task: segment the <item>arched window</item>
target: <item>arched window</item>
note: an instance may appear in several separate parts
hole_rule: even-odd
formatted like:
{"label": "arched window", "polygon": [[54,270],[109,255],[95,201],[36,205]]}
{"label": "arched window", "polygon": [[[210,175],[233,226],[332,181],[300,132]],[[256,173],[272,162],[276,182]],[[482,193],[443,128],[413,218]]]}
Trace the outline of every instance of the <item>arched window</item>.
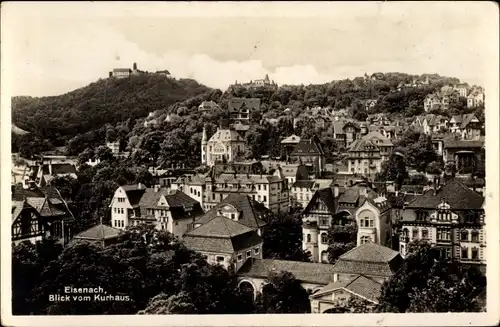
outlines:
{"label": "arched window", "polygon": [[370,242],[371,242],[371,238],[368,236],[361,236],[360,243],[363,244]]}
{"label": "arched window", "polygon": [[328,240],[327,233],[322,233],[321,236],[321,240],[322,244],[327,244],[328,242]]}
{"label": "arched window", "polygon": [[307,242],[310,243],[311,241],[311,235],[309,234],[307,234]]}
{"label": "arched window", "polygon": [[412,230],[412,239],[417,239],[418,237],[418,230],[419,229],[415,228],[413,229]]}

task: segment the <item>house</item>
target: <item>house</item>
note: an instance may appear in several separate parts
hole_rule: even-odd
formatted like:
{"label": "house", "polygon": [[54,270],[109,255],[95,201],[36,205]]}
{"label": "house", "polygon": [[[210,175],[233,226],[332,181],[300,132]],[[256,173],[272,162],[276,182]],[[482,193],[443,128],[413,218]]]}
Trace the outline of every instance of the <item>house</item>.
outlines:
{"label": "house", "polygon": [[203,211],[199,202],[190,197],[178,190],[171,190],[147,188],[140,184],[120,186],[115,192],[110,204],[111,212],[111,221],[112,227],[122,230],[129,226],[136,226],[143,223],[150,225],[154,225],[157,230],[165,230],[176,236],[182,236],[194,222],[196,218],[202,215]]}
{"label": "house", "polygon": [[250,121],[251,112],[258,112],[260,109],[260,98],[231,98],[228,102],[228,110],[231,122],[241,122],[249,125]]}
{"label": "house", "polygon": [[118,241],[119,237],[123,232],[121,229],[111,227],[107,225],[101,223],[86,230],[74,236],[71,242],[83,242],[97,245],[103,247],[109,245],[114,244]]}
{"label": "house", "polygon": [[111,72],[110,73],[110,77],[119,78],[127,78],[131,76],[132,72],[133,71],[129,68],[116,68]]}
{"label": "house", "polygon": [[445,116],[431,114],[427,115],[426,115],[424,119],[422,124],[423,132],[428,135],[435,133],[437,133],[440,131],[446,131],[448,128],[448,120]]}
{"label": "house", "polygon": [[291,189],[290,193],[292,198],[303,208],[305,208],[311,200],[315,192],[320,189],[332,187],[335,185],[333,179],[317,179],[313,180],[303,179],[299,179],[293,183]]}
{"label": "house", "polygon": [[113,155],[115,155],[119,153],[120,151],[120,145],[118,141],[113,141],[115,142],[106,142],[106,146],[110,149]]}
{"label": "house", "polygon": [[442,99],[436,94],[428,94],[424,100],[424,111],[427,112],[431,111],[432,110],[436,110],[441,109],[442,103]]}
{"label": "house", "polygon": [[386,77],[385,76],[383,73],[377,72],[379,73],[374,73],[370,76],[372,80],[376,81],[377,80],[382,80]]}
{"label": "house", "polygon": [[344,125],[342,129],[345,135],[346,145],[347,146],[348,146],[358,139],[358,136],[360,132],[360,128],[356,122],[352,121],[347,121]]}
{"label": "house", "polygon": [[244,194],[230,194],[218,204],[203,215],[194,221],[194,229],[206,223],[217,216],[223,216],[239,223],[256,231],[261,236],[266,224],[266,222],[272,214],[270,210],[263,206],[249,196]]}
{"label": "house", "polygon": [[403,261],[398,252],[386,247],[369,242],[359,246],[351,250],[339,257],[332,270],[334,274],[334,281],[310,295],[311,307],[311,313],[345,312],[347,303],[350,298],[358,298],[374,304],[378,304],[378,298],[381,292],[382,284],[397,272],[401,266]]}
{"label": "house", "polygon": [[304,164],[308,169],[309,174],[313,175],[316,177],[320,177],[323,170],[325,166],[325,154],[319,142],[313,139],[306,140],[302,139],[299,143],[297,143],[290,155],[291,162]]}
{"label": "house", "polygon": [[349,312],[348,302],[352,297],[362,301],[366,301],[370,307],[374,307],[378,302],[381,292],[382,284],[374,280],[361,275],[360,275],[351,280],[332,282],[309,296],[311,304],[311,313],[322,313]]}
{"label": "house", "polygon": [[34,184],[38,187],[43,187],[50,184],[53,179],[59,177],[70,177],[76,180],[77,176],[77,159],[59,155],[42,155],[40,158],[31,163],[28,168],[24,173],[23,179],[23,183]]}
{"label": "house", "polygon": [[241,123],[242,122],[237,122],[239,123],[233,124],[229,128],[234,130],[244,139],[245,139],[247,133],[250,128],[250,125],[246,125]]}
{"label": "house", "polygon": [[289,187],[291,188],[294,183],[299,180],[306,180],[309,178],[309,174],[306,166],[301,164],[286,164],[280,166],[282,170],[283,175],[287,180]]}
{"label": "house", "polygon": [[240,289],[253,291],[254,296],[262,292],[265,285],[266,285],[269,274],[284,271],[292,273],[301,284],[302,287],[308,291],[313,293],[333,281],[333,272],[332,274],[333,265],[328,264],[305,262],[268,259],[255,259],[247,261],[238,272],[238,285]]}
{"label": "house", "polygon": [[451,117],[449,124],[449,129],[451,133],[461,133],[461,127],[463,120],[464,115],[455,115]]}
{"label": "house", "polygon": [[220,109],[220,106],[216,103],[214,101],[210,100],[211,101],[203,101],[198,107],[198,111],[203,112],[209,112],[218,109]]}
{"label": "house", "polygon": [[371,279],[381,284],[395,274],[400,268],[403,262],[403,258],[401,257],[400,253],[389,248],[372,242],[367,242],[347,252],[339,257],[332,270],[334,274],[334,282],[351,280],[361,275]]}
{"label": "house", "polygon": [[358,227],[357,238],[357,246],[370,242],[382,245],[390,245],[391,228],[391,206],[384,197],[378,197],[380,198],[372,199],[368,198],[355,212],[356,223]]}
{"label": "house", "polygon": [[295,147],[300,141],[300,137],[294,134],[293,134],[281,140],[281,157],[283,157],[287,159],[287,161],[289,157]]}
{"label": "house", "polygon": [[456,177],[449,181],[443,186],[432,192],[413,197],[404,207],[399,224],[400,228],[400,252],[402,256],[406,256],[408,243],[415,240],[426,240],[438,248],[442,257],[457,260],[463,263],[484,264],[486,259],[486,248],[484,198],[479,194],[468,187]]}
{"label": "house", "polygon": [[366,100],[365,103],[365,110],[368,111],[371,109],[372,109],[376,106],[377,102],[377,100],[372,99],[370,100]]}
{"label": "house", "polygon": [[470,108],[475,108],[484,105],[485,100],[485,96],[484,92],[479,91],[475,91],[471,93],[470,93],[468,97],[467,98],[467,107]]}
{"label": "house", "polygon": [[371,125],[384,126],[390,125],[391,124],[391,120],[390,119],[386,114],[382,113],[379,113],[369,116],[368,120]]}
{"label": "house", "polygon": [[391,140],[383,135],[379,132],[376,131],[372,131],[367,134],[361,138],[362,140],[369,141],[378,146],[380,150],[380,153],[382,161],[388,160],[394,146]]}
{"label": "house", "polygon": [[289,208],[289,194],[287,180],[283,175],[280,167],[272,174],[252,174],[230,173],[216,173],[212,168],[207,174],[199,174],[185,178],[180,178],[172,185],[200,202],[204,210],[209,210],[214,207],[230,194],[236,193],[248,195],[275,213],[282,212],[288,212]]}
{"label": "house", "polygon": [[445,164],[454,164],[458,173],[470,173],[476,166],[479,160],[484,160],[482,154],[482,150],[484,146],[484,141],[480,140],[461,140],[447,139],[443,141],[443,160]]}
{"label": "house", "polygon": [[160,71],[156,71],[155,74],[162,76],[169,77],[170,79],[171,75],[170,72],[167,70],[158,70]]}
{"label": "house", "polygon": [[334,217],[337,212],[335,198],[339,194],[335,194],[339,190],[334,188],[326,188],[324,189],[316,190],[311,200],[305,208],[302,214],[302,228],[303,232],[302,247],[304,251],[309,251],[311,254],[311,260],[314,262],[328,262],[328,255],[327,251],[328,247],[328,230],[335,222]]}
{"label": "house", "polygon": [[245,140],[233,129],[218,129],[214,135],[213,134],[209,140],[207,137],[206,127],[204,128],[202,138],[201,149],[202,165],[212,166],[217,162],[230,162],[234,161],[244,153],[246,148]]}
{"label": "house", "polygon": [[246,83],[241,83],[241,84],[237,81],[232,85],[238,86],[242,86],[246,88],[247,89],[253,89],[261,87],[266,87],[276,89],[278,88],[278,86],[273,79],[273,81],[271,81],[268,75],[267,73],[263,79],[250,80],[250,82]]}
{"label": "house", "polygon": [[213,170],[215,174],[227,173],[229,174],[233,173],[242,174],[260,174],[266,172],[262,162],[255,160],[249,161],[243,161],[224,163],[220,162],[214,163]]}
{"label": "house", "polygon": [[479,140],[483,132],[482,123],[473,112],[470,114],[464,114],[462,120],[459,130],[461,134],[462,139],[467,140]]}
{"label": "house", "polygon": [[464,83],[459,84],[455,85],[454,90],[456,90],[459,94],[460,97],[466,98],[468,94],[468,90],[469,88],[468,84]]}
{"label": "house", "polygon": [[73,235],[73,228],[74,218],[65,201],[55,187],[51,186],[39,188],[37,187],[25,189],[20,185],[13,185],[11,190],[12,192],[12,207],[11,211],[12,217],[11,233],[13,243],[17,244],[24,241],[34,242],[48,238],[59,240],[63,245],[68,243]]}
{"label": "house", "polygon": [[235,272],[239,270],[246,261],[253,259],[262,259],[262,247],[263,241],[256,231],[238,222],[224,216],[217,215],[202,225],[188,232],[184,235],[183,240],[187,248],[200,253],[205,256],[208,262],[212,264],[219,264],[227,269],[234,265]]}
{"label": "house", "polygon": [[[348,150],[348,154],[345,159],[348,164],[348,172],[359,174],[365,176],[371,176],[381,171],[381,165],[382,161],[381,148],[375,143],[376,139],[371,140],[361,139],[353,142]],[[388,148],[384,146],[384,151]]]}

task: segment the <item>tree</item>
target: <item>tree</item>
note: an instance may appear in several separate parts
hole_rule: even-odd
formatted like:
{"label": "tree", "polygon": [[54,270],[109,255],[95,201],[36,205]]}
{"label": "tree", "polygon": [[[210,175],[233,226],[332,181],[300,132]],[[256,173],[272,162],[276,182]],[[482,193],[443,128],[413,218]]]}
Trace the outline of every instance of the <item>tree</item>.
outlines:
{"label": "tree", "polygon": [[194,314],[198,313],[196,308],[192,302],[191,304],[191,299],[189,295],[185,292],[180,292],[179,294],[175,294],[169,296],[163,293],[161,293],[151,299],[146,309],[139,311],[138,314]]}
{"label": "tree", "polygon": [[328,231],[328,262],[332,264],[336,262],[339,257],[348,251],[356,247],[357,237],[357,227],[354,223],[353,225],[345,226],[332,225]]}
{"label": "tree", "polygon": [[302,250],[302,224],[299,218],[295,216],[284,214],[277,215],[272,215],[267,222],[266,230],[263,235],[264,242],[263,246],[265,258],[270,258],[283,260],[302,261],[310,262],[310,253]]}
{"label": "tree", "polygon": [[263,293],[257,297],[257,303],[258,313],[310,313],[310,304],[307,291],[302,287],[300,281],[296,279],[292,273],[284,271],[280,271],[278,272],[270,272],[267,279],[267,283],[263,288]]}
{"label": "tree", "polygon": [[440,259],[439,250],[424,241],[416,241],[409,244],[407,257],[400,270],[383,285],[377,311],[382,312],[446,312],[477,311],[481,310],[481,297],[484,293],[486,282],[485,276],[475,267],[467,267],[452,261]]}

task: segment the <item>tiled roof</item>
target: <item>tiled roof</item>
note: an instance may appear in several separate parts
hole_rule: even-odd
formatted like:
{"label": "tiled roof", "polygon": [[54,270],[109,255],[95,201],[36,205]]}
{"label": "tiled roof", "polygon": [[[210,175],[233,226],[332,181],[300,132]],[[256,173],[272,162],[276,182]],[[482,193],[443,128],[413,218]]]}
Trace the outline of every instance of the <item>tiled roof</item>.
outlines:
{"label": "tiled roof", "polygon": [[297,180],[293,185],[293,187],[304,188],[311,189],[313,187],[314,183],[314,181],[310,180]]}
{"label": "tiled roof", "polygon": [[286,138],[281,141],[281,144],[294,144],[299,143],[301,138],[298,136],[293,134],[293,135],[290,136]]}
{"label": "tiled roof", "polygon": [[12,201],[12,221],[13,223],[25,208],[33,208],[28,204],[25,202],[27,201]]}
{"label": "tiled roof", "polygon": [[132,71],[128,68],[115,68],[114,67],[113,72],[129,72]]}
{"label": "tiled roof", "polygon": [[238,272],[238,276],[245,276],[259,278],[267,278],[269,273],[273,271],[286,271],[291,273],[300,281],[309,283],[326,285],[334,280],[333,268],[334,266],[329,264],[291,261],[267,259],[252,259],[254,260],[249,260],[242,266]]}
{"label": "tiled roof", "polygon": [[[173,220],[195,217],[204,214],[198,201],[193,199],[181,191],[175,190],[176,191],[160,190],[156,191],[151,188],[147,188],[144,192],[138,204],[141,209],[141,215],[146,216],[147,209],[164,209],[168,206],[168,210],[170,210]],[[167,202],[165,206],[158,206],[159,201],[162,196],[165,197],[166,202]]]}
{"label": "tiled roof", "polygon": [[244,194],[230,194],[218,204],[198,219],[196,223],[204,224],[217,216],[220,209],[227,205],[233,206],[239,213],[238,223],[242,224],[252,229],[259,228],[267,224],[263,221],[267,219],[268,215],[270,215],[271,211],[263,206],[257,208],[255,200]]}
{"label": "tiled roof", "polygon": [[464,149],[471,148],[480,148],[483,146],[483,142],[479,140],[445,140],[443,141],[445,149],[446,148],[466,148]]}
{"label": "tiled roof", "polygon": [[371,131],[366,135],[362,137],[362,140],[370,141],[374,140],[378,140],[379,141],[379,145],[387,146],[391,146],[393,145],[391,140],[388,138],[382,135],[380,132],[376,131]]}
{"label": "tiled roof", "polygon": [[334,282],[327,285],[311,296],[312,298],[316,298],[319,296],[332,293],[334,290],[341,289],[345,289],[368,300],[378,304],[378,299],[381,293],[382,284],[364,276],[361,275],[351,280],[347,280]]}
{"label": "tiled roof", "polygon": [[473,119],[478,117],[474,116],[476,115],[472,113],[470,114],[465,114],[463,117],[463,119],[461,127],[462,129],[467,127],[467,126],[471,121]]}
{"label": "tiled roof", "polygon": [[340,256],[333,269],[335,273],[358,274],[372,276],[382,276],[386,277],[392,275],[399,269],[402,259],[398,252],[386,247],[370,242],[369,242],[355,248]]}
{"label": "tiled roof", "polygon": [[377,145],[372,141],[367,140],[363,139],[358,139],[353,142],[349,148],[349,151],[356,151],[354,152],[361,151],[379,151],[379,149]]}
{"label": "tiled roof", "polygon": [[209,140],[209,142],[215,142],[219,141],[228,142],[226,141],[235,142],[242,142],[244,141],[242,137],[233,129],[220,129],[216,131],[216,132]]}
{"label": "tiled roof", "polygon": [[104,224],[99,224],[84,231],[74,236],[75,239],[96,240],[105,240],[115,238],[119,236],[123,232],[120,230]]}
{"label": "tiled roof", "polygon": [[342,255],[339,259],[353,261],[369,262],[378,263],[387,263],[396,257],[399,253],[387,247],[376,244],[377,243],[368,242],[353,249],[349,251]]}
{"label": "tiled roof", "polygon": [[461,124],[463,120],[463,116],[461,115],[454,115],[456,116],[452,116],[451,120],[449,121],[454,120],[455,123]]}
{"label": "tiled roof", "polygon": [[30,197],[45,197],[45,195],[43,191],[39,188],[29,189],[24,189],[22,185],[20,184],[16,184],[12,189],[12,201],[23,201],[25,198]]}
{"label": "tiled roof", "polygon": [[319,144],[313,141],[309,140],[301,140],[294,148],[291,155],[293,156],[298,155],[322,155],[324,154],[323,150]]}
{"label": "tiled roof", "polygon": [[34,197],[27,197],[26,202],[31,206],[42,216],[48,217],[66,215],[66,211],[64,211],[60,209],[56,206],[51,204],[48,200],[48,198]]}
{"label": "tiled roof", "polygon": [[71,164],[52,164],[52,173],[53,175],[62,174],[76,174],[77,172],[77,170],[75,166]]}
{"label": "tiled roof", "polygon": [[144,186],[140,187],[140,189],[138,185],[123,185],[125,186],[120,186],[124,189],[128,199],[132,207],[137,207],[142,197],[145,192],[146,188]]}
{"label": "tiled roof", "polygon": [[226,217],[222,216],[216,216],[207,222],[196,228],[188,232],[186,235],[193,236],[214,237],[225,238],[229,238],[252,231],[252,229],[240,223],[234,221]]}
{"label": "tiled roof", "polygon": [[457,178],[454,178],[441,188],[437,190],[436,195],[432,193],[416,196],[408,203],[407,208],[420,208],[435,209],[443,200],[450,205],[451,209],[459,210],[476,209],[476,210],[481,209],[484,199],[481,195],[469,188]]}

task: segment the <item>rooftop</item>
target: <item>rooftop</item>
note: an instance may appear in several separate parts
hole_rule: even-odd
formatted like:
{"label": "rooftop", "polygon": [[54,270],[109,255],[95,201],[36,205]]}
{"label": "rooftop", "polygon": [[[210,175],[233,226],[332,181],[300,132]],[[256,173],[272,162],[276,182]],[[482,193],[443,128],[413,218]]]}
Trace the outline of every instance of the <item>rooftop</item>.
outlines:
{"label": "rooftop", "polygon": [[311,294],[311,298],[316,298],[323,295],[332,293],[334,291],[339,289],[343,289],[347,290],[372,302],[378,303],[378,299],[381,293],[381,284],[371,279],[361,275],[351,280],[339,281],[331,283],[327,285],[312,295]]}

